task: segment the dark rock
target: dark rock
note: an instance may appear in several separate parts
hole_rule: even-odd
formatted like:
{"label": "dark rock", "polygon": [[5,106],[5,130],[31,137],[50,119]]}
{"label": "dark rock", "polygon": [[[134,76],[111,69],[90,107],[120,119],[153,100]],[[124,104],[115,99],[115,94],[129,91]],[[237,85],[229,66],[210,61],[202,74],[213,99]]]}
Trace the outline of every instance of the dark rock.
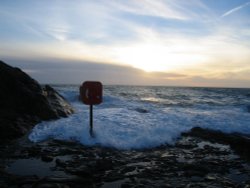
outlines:
{"label": "dark rock", "polygon": [[65,167],[66,165],[66,163],[60,159],[56,159],[55,161],[57,166]]}
{"label": "dark rock", "polygon": [[140,108],[136,108],[135,110],[140,113],[148,113],[149,111],[145,109]]}
{"label": "dark rock", "polygon": [[[198,150],[187,147],[187,149],[173,146],[168,146],[145,150],[121,151],[100,147],[84,147],[81,149],[79,144],[52,140],[35,144],[30,142],[16,146],[11,149],[5,148],[0,155],[0,187],[59,187],[63,185],[70,187],[189,187],[248,187],[250,180],[250,174],[249,163],[239,158],[235,158],[232,152],[224,154],[216,152],[226,147],[221,144],[214,144],[210,142],[204,142],[202,138],[190,137],[188,140],[185,136],[181,142],[187,144],[189,142],[192,146],[195,142]],[[23,175],[10,173],[9,168],[13,161],[20,159],[27,159],[27,157],[32,160],[37,159],[45,155],[54,156],[55,160],[47,165],[38,161],[37,166],[34,166],[37,171],[46,170],[48,175],[43,176],[29,175],[24,174],[28,172],[33,175],[33,168],[25,169],[21,168],[17,170],[23,170]],[[32,151],[37,155],[29,156],[25,155],[25,153]],[[180,156],[184,159],[182,162],[177,162]],[[205,157],[200,159],[201,151]],[[72,150],[77,153],[72,155]]]}
{"label": "dark rock", "polygon": [[183,169],[185,173],[185,175],[190,177],[194,176],[198,176],[203,177],[208,174],[209,170],[207,167],[201,164],[196,163],[194,164],[185,164],[183,167]]}
{"label": "dark rock", "polygon": [[0,61],[0,127],[0,141],[7,140],[15,138],[22,136],[30,130],[34,125],[43,120],[47,120],[56,119],[60,117],[64,117],[72,113],[73,111],[72,107],[54,90],[50,87],[46,86],[44,91],[37,81],[33,79],[28,75],[22,71],[18,68],[14,68]]}
{"label": "dark rock", "polygon": [[[41,148],[36,146],[37,147],[33,146],[35,147],[31,147],[27,149],[28,156],[31,157],[35,157],[40,156],[41,152]],[[24,151],[21,152],[24,153]]]}
{"label": "dark rock", "polygon": [[79,167],[81,168],[74,168],[76,167],[72,168],[68,168],[66,169],[67,173],[68,173],[82,177],[89,178],[91,178],[93,175],[91,169],[88,168],[84,166]]}
{"label": "dark rock", "polygon": [[121,171],[122,174],[125,174],[136,170],[136,167],[134,166],[128,166],[123,169]]}
{"label": "dark rock", "polygon": [[129,188],[134,187],[132,185],[126,182],[122,184],[121,187],[122,188]]}
{"label": "dark rock", "polygon": [[73,108],[71,106],[67,101],[66,103],[66,99],[57,92],[50,86],[49,85],[45,85],[44,92],[50,105],[51,105],[54,111],[56,112],[57,116],[64,117],[66,117],[74,112]]}
{"label": "dark rock", "polygon": [[109,170],[113,168],[113,164],[112,160],[108,159],[98,159],[100,160],[96,160],[96,169],[98,169],[100,171],[104,171]]}
{"label": "dark rock", "polygon": [[236,151],[237,153],[238,154],[247,159],[250,160],[250,137],[247,135],[243,135],[234,133],[228,134],[222,133],[221,131],[217,131],[208,129],[203,129],[199,127],[194,127],[190,132],[181,134],[184,136],[192,136],[200,138],[213,142],[230,145],[230,147]]}
{"label": "dark rock", "polygon": [[205,180],[211,181],[215,181],[216,180],[216,176],[208,175],[205,177]]}
{"label": "dark rock", "polygon": [[53,161],[53,157],[51,156],[45,155],[44,154],[41,158],[42,161],[47,162],[52,162]]}
{"label": "dark rock", "polygon": [[61,185],[57,183],[40,183],[35,185],[32,187],[39,188],[64,188],[69,186],[67,186]]}

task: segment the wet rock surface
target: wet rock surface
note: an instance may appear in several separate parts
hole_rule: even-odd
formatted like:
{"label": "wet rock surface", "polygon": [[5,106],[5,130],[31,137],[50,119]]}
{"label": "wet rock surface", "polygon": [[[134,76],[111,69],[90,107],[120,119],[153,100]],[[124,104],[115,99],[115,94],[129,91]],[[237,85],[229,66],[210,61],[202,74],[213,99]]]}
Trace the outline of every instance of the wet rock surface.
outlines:
{"label": "wet rock surface", "polygon": [[22,69],[12,67],[0,61],[0,125],[0,142],[11,139],[17,138],[22,136],[28,132],[34,125],[43,120],[47,120],[56,119],[60,117],[65,117],[70,114],[73,113],[73,109],[68,102],[53,89],[49,86],[45,86],[45,88],[42,88],[37,81],[33,79],[21,70]]}
{"label": "wet rock surface", "polygon": [[48,101],[48,102],[52,108],[57,117],[66,117],[74,112],[74,110],[72,106],[67,102],[65,98],[61,95],[54,89],[50,86],[49,85],[45,85],[43,89],[43,92],[46,97]]}
{"label": "wet rock surface", "polygon": [[239,156],[227,145],[207,141],[200,138],[188,136],[184,136],[178,140],[174,146],[163,146],[156,148],[144,150],[137,150],[121,151],[110,148],[96,147],[88,147],[72,142],[67,142],[52,140],[35,144],[29,142],[26,138],[9,145],[1,145],[0,183],[2,187],[88,187],[100,187],[104,188],[111,187],[212,187],[246,187],[250,186],[250,164]]}
{"label": "wet rock surface", "polygon": [[188,136],[192,136],[204,139],[209,141],[225,144],[231,145],[229,146],[240,155],[250,161],[250,135],[245,135],[234,133],[230,134],[226,134],[219,131],[211,130],[207,129],[203,129],[199,127],[195,127],[190,131],[186,133],[183,133],[183,135]]}
{"label": "wet rock surface", "polygon": [[137,108],[134,110],[140,113],[148,113],[150,112],[146,109],[141,108]]}

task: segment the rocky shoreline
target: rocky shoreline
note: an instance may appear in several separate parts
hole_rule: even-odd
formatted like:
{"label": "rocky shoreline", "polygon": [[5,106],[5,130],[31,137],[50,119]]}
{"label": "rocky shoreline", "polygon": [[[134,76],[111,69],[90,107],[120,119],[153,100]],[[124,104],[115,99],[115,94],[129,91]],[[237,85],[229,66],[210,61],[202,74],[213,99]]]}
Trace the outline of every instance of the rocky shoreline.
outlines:
{"label": "rocky shoreline", "polygon": [[[114,187],[209,187],[250,187],[250,135],[226,134],[216,131],[199,128],[194,128],[189,132],[183,133],[174,145],[164,145],[156,148],[140,150],[119,150],[98,146],[92,147],[88,147],[75,142],[52,140],[36,143],[29,141],[28,136],[29,132],[35,124],[42,121],[66,117],[75,111],[66,100],[50,86],[43,87],[18,68],[14,68],[0,61],[0,103],[1,107],[0,112],[0,187],[43,188],[66,188],[99,187],[103,188]],[[145,110],[137,109],[140,113],[148,113]]]}
{"label": "rocky shoreline", "polygon": [[32,143],[25,137],[16,141],[8,145],[1,145],[1,172],[0,181],[1,187],[68,187],[100,187],[104,188],[111,187],[250,187],[250,163],[232,150],[229,145],[212,142],[194,136],[184,135],[173,146],[167,145],[156,148],[141,150],[125,150],[123,151],[99,146],[93,147],[88,147],[77,143],[53,140],[37,143]]}

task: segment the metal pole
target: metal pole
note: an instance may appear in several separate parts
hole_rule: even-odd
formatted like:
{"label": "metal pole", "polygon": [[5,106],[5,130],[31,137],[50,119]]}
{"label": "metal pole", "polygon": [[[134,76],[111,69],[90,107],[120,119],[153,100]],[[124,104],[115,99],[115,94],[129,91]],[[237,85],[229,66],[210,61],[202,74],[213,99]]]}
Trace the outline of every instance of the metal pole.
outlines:
{"label": "metal pole", "polygon": [[90,128],[89,132],[92,138],[93,136],[94,138],[93,131],[93,106],[91,103],[90,108]]}

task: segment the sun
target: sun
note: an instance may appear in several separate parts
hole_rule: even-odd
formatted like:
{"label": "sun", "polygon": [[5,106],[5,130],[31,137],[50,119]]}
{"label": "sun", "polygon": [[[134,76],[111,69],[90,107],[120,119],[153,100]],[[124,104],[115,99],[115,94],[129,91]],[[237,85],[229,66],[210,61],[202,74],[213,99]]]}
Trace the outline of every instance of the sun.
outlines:
{"label": "sun", "polygon": [[165,72],[176,71],[192,64],[193,64],[201,59],[197,56],[194,56],[184,52],[180,53],[176,53],[173,49],[173,48],[161,45],[153,44],[145,44],[141,45],[137,45],[129,47],[123,48],[116,52],[118,55],[118,61],[131,66],[135,68],[137,68],[147,72]]}
{"label": "sun", "polygon": [[127,55],[125,59],[126,60],[128,64],[132,65],[133,67],[141,69],[147,72],[161,71],[165,71],[169,69],[167,66],[168,61],[167,60],[163,54],[163,49],[159,47],[155,46],[139,46],[141,47],[134,48],[130,53],[130,55]]}

